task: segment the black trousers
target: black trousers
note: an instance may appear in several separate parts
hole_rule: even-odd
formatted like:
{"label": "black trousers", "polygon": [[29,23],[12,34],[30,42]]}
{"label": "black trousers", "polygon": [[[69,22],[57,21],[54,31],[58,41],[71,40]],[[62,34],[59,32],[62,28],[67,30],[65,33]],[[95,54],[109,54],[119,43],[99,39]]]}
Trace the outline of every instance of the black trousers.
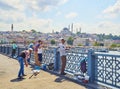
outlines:
{"label": "black trousers", "polygon": [[12,55],[10,56],[14,57],[16,53],[16,49],[12,49]]}

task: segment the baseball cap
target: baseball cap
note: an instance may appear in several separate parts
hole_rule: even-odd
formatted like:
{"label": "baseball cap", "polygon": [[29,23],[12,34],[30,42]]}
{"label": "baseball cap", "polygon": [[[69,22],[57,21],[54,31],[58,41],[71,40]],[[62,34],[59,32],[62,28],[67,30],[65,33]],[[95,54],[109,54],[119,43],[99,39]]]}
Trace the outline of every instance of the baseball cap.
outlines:
{"label": "baseball cap", "polygon": [[32,51],[34,49],[30,48],[28,49]]}
{"label": "baseball cap", "polygon": [[60,38],[60,40],[66,40],[64,38]]}

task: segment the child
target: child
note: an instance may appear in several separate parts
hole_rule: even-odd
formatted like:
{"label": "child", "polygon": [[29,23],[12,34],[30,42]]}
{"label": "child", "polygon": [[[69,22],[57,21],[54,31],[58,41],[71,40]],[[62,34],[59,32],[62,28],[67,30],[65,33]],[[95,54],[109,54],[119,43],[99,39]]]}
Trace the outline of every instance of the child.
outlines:
{"label": "child", "polygon": [[18,79],[23,79],[23,76],[27,76],[24,74],[24,62],[27,68],[27,66],[28,66],[26,58],[25,60],[26,56],[25,52],[21,52],[21,53],[18,58],[18,61],[20,65],[20,68],[18,74]]}

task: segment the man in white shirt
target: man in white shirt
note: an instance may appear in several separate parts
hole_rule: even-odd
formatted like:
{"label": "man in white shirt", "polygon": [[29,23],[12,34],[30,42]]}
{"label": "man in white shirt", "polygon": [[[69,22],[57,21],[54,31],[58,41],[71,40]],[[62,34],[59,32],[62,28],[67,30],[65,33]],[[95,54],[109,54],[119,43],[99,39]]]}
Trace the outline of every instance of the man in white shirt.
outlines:
{"label": "man in white shirt", "polygon": [[66,47],[64,43],[65,43],[65,41],[62,37],[61,40],[60,38],[61,42],[59,45],[59,49],[61,61],[62,62],[61,73],[59,74],[64,75],[67,73],[64,72],[66,64]]}

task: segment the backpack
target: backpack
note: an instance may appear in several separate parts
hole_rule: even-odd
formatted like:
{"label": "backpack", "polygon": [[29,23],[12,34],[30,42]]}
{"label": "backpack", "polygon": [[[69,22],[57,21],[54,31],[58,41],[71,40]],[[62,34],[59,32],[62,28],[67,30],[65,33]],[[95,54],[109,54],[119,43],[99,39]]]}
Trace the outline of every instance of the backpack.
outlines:
{"label": "backpack", "polygon": [[54,68],[54,63],[49,63],[48,65],[48,69],[51,70],[55,69]]}
{"label": "backpack", "polygon": [[80,66],[80,70],[84,73],[86,73],[87,69],[86,66],[86,62],[85,58],[83,59],[81,59]]}

